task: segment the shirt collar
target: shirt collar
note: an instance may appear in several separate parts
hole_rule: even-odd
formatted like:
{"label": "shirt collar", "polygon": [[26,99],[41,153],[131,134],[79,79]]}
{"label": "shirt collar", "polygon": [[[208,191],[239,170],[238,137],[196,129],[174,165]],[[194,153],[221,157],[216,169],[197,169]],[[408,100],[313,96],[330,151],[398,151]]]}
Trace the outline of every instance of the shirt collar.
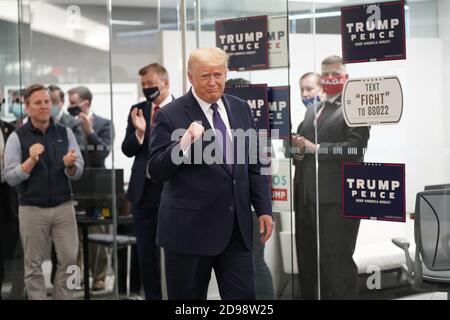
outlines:
{"label": "shirt collar", "polygon": [[[166,105],[172,101],[172,96],[173,95],[169,94],[167,96],[159,105],[160,108],[164,107]],[[156,106],[154,105],[156,104],[152,103],[152,107]]]}
{"label": "shirt collar", "polygon": [[338,93],[332,96],[327,97],[327,101],[330,103],[334,103],[339,97],[340,99],[340,97],[342,93]]}
{"label": "shirt collar", "polygon": [[[206,113],[210,108],[212,104],[204,101],[197,95],[193,87],[191,89],[195,99],[196,99],[204,113]],[[219,107],[219,110],[223,108],[225,108],[221,99],[220,99],[216,102]]]}
{"label": "shirt collar", "polygon": [[[40,130],[33,125],[31,119],[28,117],[27,117],[28,119],[26,123],[24,125],[28,126],[29,129],[33,131],[41,132]],[[55,124],[53,117],[50,117],[49,123],[49,127],[47,128],[47,132],[49,128]]]}
{"label": "shirt collar", "polygon": [[61,121],[62,115],[63,117],[63,112],[62,108],[61,108],[57,116],[56,115],[56,119],[58,122]]}

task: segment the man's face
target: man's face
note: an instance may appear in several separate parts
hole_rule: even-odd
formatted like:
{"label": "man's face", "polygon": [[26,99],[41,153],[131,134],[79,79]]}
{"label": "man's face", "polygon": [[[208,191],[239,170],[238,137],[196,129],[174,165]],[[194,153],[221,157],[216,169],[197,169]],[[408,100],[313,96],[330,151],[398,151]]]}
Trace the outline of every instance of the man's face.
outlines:
{"label": "man's face", "polygon": [[78,106],[80,107],[82,112],[86,114],[89,114],[90,104],[88,100],[81,100],[81,99],[78,93],[74,93],[69,95],[69,108],[71,107]]}
{"label": "man's face", "polygon": [[196,93],[200,98],[206,102],[210,103],[214,103],[218,101],[222,96],[224,91],[227,71],[226,67],[223,65],[201,65],[197,64],[191,67],[193,68],[188,73],[189,79]]}
{"label": "man's face", "polygon": [[322,92],[322,88],[318,83],[318,79],[314,76],[307,76],[307,77],[301,80],[300,83],[301,98],[304,99],[313,98],[320,95]]}
{"label": "man's face", "polygon": [[323,65],[321,67],[321,76],[324,77],[328,77],[332,76],[334,77],[346,75],[345,67],[341,64],[337,63],[333,63],[335,64]]}
{"label": "man's face", "polygon": [[154,87],[158,87],[160,94],[153,102],[156,104],[159,104],[164,101],[164,100],[167,96],[169,91],[169,81],[167,80],[161,80],[155,72],[149,71],[151,72],[149,72],[143,76],[141,76],[141,83],[142,89],[144,89]]}
{"label": "man's face", "polygon": [[50,95],[47,90],[40,90],[32,93],[32,94],[29,98],[25,103],[26,110],[33,121],[37,122],[44,123],[49,121],[51,116],[51,99]]}
{"label": "man's face", "polygon": [[52,105],[54,105],[61,109],[64,103],[60,98],[58,92],[51,92],[51,97]]}

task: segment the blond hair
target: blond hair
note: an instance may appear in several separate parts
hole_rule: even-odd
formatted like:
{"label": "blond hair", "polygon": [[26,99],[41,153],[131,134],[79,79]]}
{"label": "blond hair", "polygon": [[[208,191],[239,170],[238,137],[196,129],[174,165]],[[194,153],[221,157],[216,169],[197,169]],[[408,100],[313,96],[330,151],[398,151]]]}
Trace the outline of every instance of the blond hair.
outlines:
{"label": "blond hair", "polygon": [[141,68],[138,73],[141,76],[145,76],[147,73],[152,72],[156,74],[160,80],[164,81],[165,80],[169,80],[169,76],[167,71],[163,66],[158,63],[151,63]]}
{"label": "blond hair", "polygon": [[228,68],[228,63],[229,57],[226,52],[219,48],[215,47],[211,47],[207,48],[199,48],[192,51],[189,57],[188,62],[188,72],[191,72],[194,66],[199,64],[212,65],[222,65],[226,68]]}

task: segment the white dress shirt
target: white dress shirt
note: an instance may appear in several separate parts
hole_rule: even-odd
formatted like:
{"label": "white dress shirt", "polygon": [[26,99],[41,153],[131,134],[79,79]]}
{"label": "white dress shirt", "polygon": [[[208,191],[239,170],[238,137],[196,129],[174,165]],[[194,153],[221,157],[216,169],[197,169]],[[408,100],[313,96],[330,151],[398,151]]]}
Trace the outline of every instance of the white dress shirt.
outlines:
{"label": "white dress shirt", "polygon": [[[196,100],[199,104],[207,119],[212,129],[215,131],[213,120],[213,111],[211,108],[212,104],[204,101],[199,97],[198,96],[195,91],[192,87],[192,92]],[[219,99],[219,100],[215,102],[218,106],[218,111],[226,127],[229,138],[232,140],[232,138],[229,121],[226,109],[222,100],[223,99]]]}

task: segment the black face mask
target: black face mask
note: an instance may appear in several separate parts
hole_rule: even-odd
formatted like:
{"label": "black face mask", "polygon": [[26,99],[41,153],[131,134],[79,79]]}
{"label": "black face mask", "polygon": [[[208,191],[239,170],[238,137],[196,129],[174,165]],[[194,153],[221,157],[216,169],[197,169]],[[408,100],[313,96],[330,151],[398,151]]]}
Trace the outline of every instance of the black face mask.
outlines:
{"label": "black face mask", "polygon": [[148,102],[153,102],[160,94],[159,88],[157,87],[152,87],[148,88],[144,88],[143,90],[143,93],[146,98]]}
{"label": "black face mask", "polygon": [[78,106],[72,106],[67,109],[67,110],[70,115],[74,117],[78,116],[81,112],[81,108]]}

